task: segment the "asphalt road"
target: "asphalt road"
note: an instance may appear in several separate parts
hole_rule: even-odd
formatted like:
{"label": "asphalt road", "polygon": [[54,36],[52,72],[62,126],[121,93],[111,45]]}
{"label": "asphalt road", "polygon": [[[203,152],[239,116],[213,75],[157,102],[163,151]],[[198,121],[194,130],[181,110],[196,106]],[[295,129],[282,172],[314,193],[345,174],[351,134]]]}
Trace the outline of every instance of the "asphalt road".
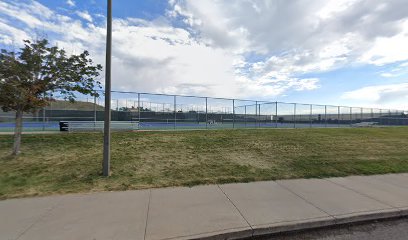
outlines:
{"label": "asphalt road", "polygon": [[263,238],[259,238],[259,240],[408,240],[408,217],[396,219],[379,221],[375,222],[371,222],[354,225],[345,225],[334,228],[327,228],[312,230],[301,232],[297,232],[280,235],[277,235]]}

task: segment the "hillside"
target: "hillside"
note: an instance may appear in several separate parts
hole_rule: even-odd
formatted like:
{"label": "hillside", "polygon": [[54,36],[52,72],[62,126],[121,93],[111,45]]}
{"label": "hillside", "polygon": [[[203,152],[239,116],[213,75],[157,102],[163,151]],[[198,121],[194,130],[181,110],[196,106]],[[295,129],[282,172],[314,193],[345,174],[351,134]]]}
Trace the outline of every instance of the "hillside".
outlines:
{"label": "hillside", "polygon": [[[52,103],[47,107],[45,108],[48,110],[94,110],[95,106],[95,104],[92,102],[77,101],[73,103],[67,101],[57,100],[57,101],[50,102]],[[104,107],[100,105],[96,104],[96,109],[96,110],[101,111],[105,110],[104,109]]]}

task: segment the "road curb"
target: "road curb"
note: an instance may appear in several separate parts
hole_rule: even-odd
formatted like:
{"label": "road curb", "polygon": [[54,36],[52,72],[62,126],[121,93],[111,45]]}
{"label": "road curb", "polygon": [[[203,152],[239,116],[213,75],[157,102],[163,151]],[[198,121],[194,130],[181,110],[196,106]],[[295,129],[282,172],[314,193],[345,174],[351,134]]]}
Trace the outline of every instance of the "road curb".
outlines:
{"label": "road curb", "polygon": [[195,236],[191,238],[180,238],[183,239],[208,240],[227,240],[249,239],[255,237],[265,237],[265,236],[283,233],[295,231],[307,230],[325,227],[330,227],[344,225],[344,224],[359,223],[369,221],[389,219],[408,216],[408,208],[391,208],[376,211],[362,212],[355,213],[337,216],[326,217],[309,219],[296,221],[275,223],[257,226],[251,226],[252,230],[247,229],[242,231],[231,231],[220,234],[208,234],[199,236]]}

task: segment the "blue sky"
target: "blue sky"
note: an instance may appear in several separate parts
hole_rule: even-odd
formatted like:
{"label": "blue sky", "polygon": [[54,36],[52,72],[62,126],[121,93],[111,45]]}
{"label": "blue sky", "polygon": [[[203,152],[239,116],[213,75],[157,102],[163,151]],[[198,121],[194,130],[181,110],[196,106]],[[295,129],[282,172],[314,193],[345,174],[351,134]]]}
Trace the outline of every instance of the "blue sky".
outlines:
{"label": "blue sky", "polygon": [[[403,0],[341,0],[328,1],[318,0],[304,1],[300,0],[286,1],[240,0],[235,1],[195,0],[142,0],[138,1],[113,0],[113,89],[119,90],[239,98],[264,100],[407,109],[408,97],[408,18],[408,4]],[[73,53],[88,49],[96,62],[104,64],[105,19],[106,0],[1,0],[0,5],[0,48],[14,48],[20,46],[22,39],[46,36],[55,44]]]}

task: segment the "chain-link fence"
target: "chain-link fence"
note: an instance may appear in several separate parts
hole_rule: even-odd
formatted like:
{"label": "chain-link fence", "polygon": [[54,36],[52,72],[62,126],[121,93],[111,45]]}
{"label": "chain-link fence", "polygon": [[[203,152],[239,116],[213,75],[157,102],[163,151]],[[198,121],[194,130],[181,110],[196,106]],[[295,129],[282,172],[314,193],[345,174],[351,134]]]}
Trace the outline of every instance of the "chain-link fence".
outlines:
{"label": "chain-link fence", "polygon": [[[140,130],[201,129],[264,128],[311,128],[369,126],[397,126],[408,125],[408,111],[398,110],[353,107],[292,103],[204,97],[113,91],[111,105],[112,121],[137,122]],[[68,101],[56,99],[49,106],[31,113],[24,114],[23,125],[24,131],[60,131],[60,122],[79,121],[98,122],[104,119],[104,99],[101,91],[101,97],[78,98],[76,102],[72,103]],[[0,132],[13,131],[15,112],[4,112],[0,111]]]}

